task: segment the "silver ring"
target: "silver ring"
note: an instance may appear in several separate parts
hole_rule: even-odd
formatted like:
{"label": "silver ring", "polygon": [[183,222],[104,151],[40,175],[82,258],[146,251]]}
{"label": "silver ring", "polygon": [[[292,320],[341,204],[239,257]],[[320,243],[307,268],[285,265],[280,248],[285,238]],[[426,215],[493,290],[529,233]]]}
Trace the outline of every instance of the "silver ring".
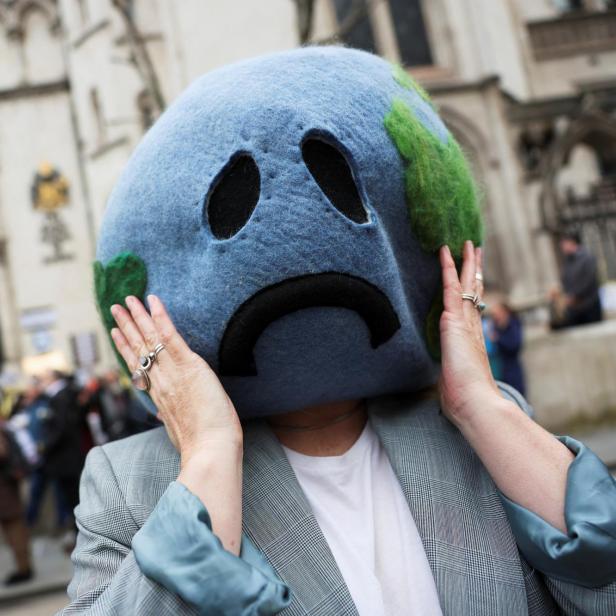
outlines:
{"label": "silver ring", "polygon": [[478,271],[475,275],[476,280],[483,282],[483,275],[479,272]]}
{"label": "silver ring", "polygon": [[135,388],[141,391],[149,392],[151,386],[151,382],[150,378],[146,369],[139,367],[131,375],[131,381]]}
{"label": "silver ring", "polygon": [[477,294],[462,293],[461,296],[463,300],[467,300],[472,302],[475,307],[479,312],[483,312],[487,306],[485,304]]}
{"label": "silver ring", "polygon": [[151,385],[151,380],[148,373],[159,354],[165,347],[162,343],[158,343],[155,348],[146,355],[139,357],[139,367],[131,374],[131,381],[136,388],[143,391],[149,392]]}

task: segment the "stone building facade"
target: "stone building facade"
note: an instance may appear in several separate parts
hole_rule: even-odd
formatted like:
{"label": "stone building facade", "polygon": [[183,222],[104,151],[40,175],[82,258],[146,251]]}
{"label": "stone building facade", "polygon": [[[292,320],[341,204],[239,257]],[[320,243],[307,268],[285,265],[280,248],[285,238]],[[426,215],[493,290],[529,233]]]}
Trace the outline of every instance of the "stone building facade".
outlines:
{"label": "stone building facade", "polygon": [[315,0],[308,21],[298,24],[297,3],[292,0],[240,1],[198,0],[0,0],[0,344],[5,367],[35,372],[48,365],[99,368],[113,362],[92,301],[90,272],[97,232],[109,193],[137,141],[163,108],[197,76],[222,64],[264,52],[292,48],[304,40],[320,43],[333,39],[374,51],[393,61],[405,64],[433,96],[445,120],[471,157],[482,192],[486,224],[487,280],[520,307],[540,305],[547,288],[558,279],[554,234],[564,228],[577,228],[598,255],[605,278],[616,278],[616,123],[616,2],[601,0],[370,0],[364,10],[356,0]]}

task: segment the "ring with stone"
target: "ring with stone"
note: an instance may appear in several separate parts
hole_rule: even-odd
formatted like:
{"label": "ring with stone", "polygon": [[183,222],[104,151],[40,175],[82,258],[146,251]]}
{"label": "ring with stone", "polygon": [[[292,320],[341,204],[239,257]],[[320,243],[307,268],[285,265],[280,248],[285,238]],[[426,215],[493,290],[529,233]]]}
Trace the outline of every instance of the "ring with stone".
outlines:
{"label": "ring with stone", "polygon": [[149,392],[151,385],[151,381],[148,372],[156,360],[159,353],[165,348],[164,345],[159,343],[156,346],[153,351],[148,352],[148,354],[139,357],[139,367],[131,374],[131,380],[134,386],[139,390]]}

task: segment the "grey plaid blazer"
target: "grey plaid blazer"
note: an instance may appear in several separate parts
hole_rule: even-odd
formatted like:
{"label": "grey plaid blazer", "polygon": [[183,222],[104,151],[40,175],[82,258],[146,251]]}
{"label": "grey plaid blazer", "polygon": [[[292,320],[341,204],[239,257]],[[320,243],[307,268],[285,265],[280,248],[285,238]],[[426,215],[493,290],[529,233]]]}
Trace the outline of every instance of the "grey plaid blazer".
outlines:
{"label": "grey plaid blazer", "polygon": [[[616,583],[592,590],[550,579],[529,566],[520,555],[493,481],[459,432],[440,413],[436,400],[411,401],[398,398],[371,402],[369,418],[392,462],[421,537],[436,583],[443,615],[544,616],[554,614],[616,616]],[[71,604],[60,613],[135,616],[197,614],[192,606],[142,574],[131,551],[131,539],[144,523],[168,485],[179,473],[179,457],[162,428],[90,451],[81,482],[81,502],[76,512],[80,534],[73,554],[74,576],[68,588]],[[334,616],[358,614],[332,554],[279,443],[263,421],[254,421],[245,426],[243,529],[293,591],[293,603],[282,613],[286,616]],[[526,403],[512,392],[504,391],[522,406]]]}

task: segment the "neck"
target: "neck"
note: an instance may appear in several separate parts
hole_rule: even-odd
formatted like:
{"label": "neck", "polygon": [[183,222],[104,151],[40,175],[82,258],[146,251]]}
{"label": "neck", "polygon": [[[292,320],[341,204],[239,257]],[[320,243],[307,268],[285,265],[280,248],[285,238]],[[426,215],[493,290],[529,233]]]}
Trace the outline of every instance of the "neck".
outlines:
{"label": "neck", "polygon": [[[341,455],[350,449],[359,437],[365,425],[367,416],[361,400],[346,401],[313,406],[269,418],[269,425],[281,444],[290,449],[309,456],[332,456]],[[356,413],[352,411],[360,405]]]}

